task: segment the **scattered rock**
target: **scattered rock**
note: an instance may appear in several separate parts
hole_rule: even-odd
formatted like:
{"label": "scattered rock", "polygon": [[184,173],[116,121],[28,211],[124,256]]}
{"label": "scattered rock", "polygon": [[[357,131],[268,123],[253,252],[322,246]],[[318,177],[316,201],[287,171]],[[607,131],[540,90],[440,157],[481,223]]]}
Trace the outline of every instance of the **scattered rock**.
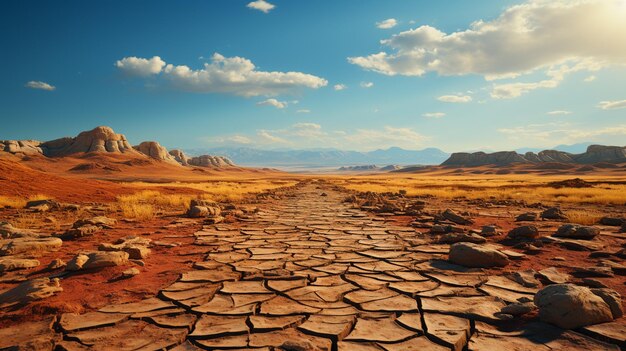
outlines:
{"label": "scattered rock", "polygon": [[58,278],[51,279],[47,278],[37,278],[35,279],[29,280],[13,288],[0,293],[0,306],[4,307],[27,303],[31,301],[47,298],[63,290],[60,286],[60,282]]}
{"label": "scattered rock", "polygon": [[541,320],[555,325],[564,329],[573,329],[598,323],[609,322],[613,320],[613,315],[610,306],[599,296],[594,294],[589,288],[578,286],[571,284],[558,284],[548,286],[539,291],[535,296],[534,301],[539,309],[539,315]]}
{"label": "scattered rock", "polygon": [[130,268],[124,271],[123,271],[120,278],[123,279],[125,279],[133,277],[140,274],[140,271],[136,268]]}
{"label": "scattered rock", "polygon": [[570,278],[568,274],[560,272],[554,267],[550,267],[539,271],[537,274],[549,282],[555,284],[561,284],[569,282]]}
{"label": "scattered rock", "polygon": [[547,209],[542,212],[541,213],[540,217],[544,219],[557,220],[562,220],[567,219],[567,217],[560,209],[556,207],[552,207]]}
{"label": "scattered rock", "polygon": [[483,237],[477,234],[471,233],[472,234],[458,233],[450,233],[444,235],[439,239],[439,243],[452,244],[460,242],[481,243],[485,243],[487,240]]}
{"label": "scattered rock", "polygon": [[600,220],[600,224],[610,226],[618,226],[618,227],[623,225],[626,224],[626,220],[625,218],[604,216]]}
{"label": "scattered rock", "polygon": [[0,249],[0,256],[23,254],[28,255],[37,255],[43,252],[56,251],[62,246],[62,239],[50,237],[41,238],[21,237],[19,238],[3,240],[4,244]]}
{"label": "scattered rock", "polygon": [[442,217],[456,224],[463,225],[470,225],[474,223],[473,221],[462,216],[450,209],[446,209],[442,214]]}
{"label": "scattered rock", "polygon": [[622,298],[620,294],[616,291],[611,289],[605,288],[594,288],[590,290],[596,295],[602,298],[604,302],[608,304],[611,310],[614,320],[623,316]]}
{"label": "scattered rock", "polygon": [[509,231],[508,236],[509,237],[513,239],[534,239],[538,237],[539,237],[539,233],[538,229],[534,226],[521,226],[513,229]]}
{"label": "scattered rock", "polygon": [[457,243],[450,246],[449,258],[450,262],[468,267],[502,267],[507,265],[510,262],[505,254],[497,250],[470,243]]}
{"label": "scattered rock", "polygon": [[10,271],[27,269],[34,268],[40,265],[39,260],[10,257],[5,257],[0,259],[0,273],[2,273]]}
{"label": "scattered rock", "polygon": [[66,267],[67,265],[68,264],[61,259],[57,258],[58,259],[53,259],[48,265],[46,268],[47,271],[50,271]]}
{"label": "scattered rock", "polygon": [[133,236],[129,236],[127,237],[118,239],[114,244],[104,243],[99,245],[98,250],[103,251],[123,251],[129,254],[129,259],[143,259],[147,258],[151,251],[147,246],[151,244],[151,240],[145,238]]}
{"label": "scattered rock", "polygon": [[537,308],[533,302],[516,302],[506,306],[501,309],[501,313],[516,316],[524,315],[533,311]]}
{"label": "scattered rock", "polygon": [[129,254],[122,251],[99,251],[86,254],[79,254],[72,259],[67,265],[66,270],[71,271],[75,271],[83,269],[95,269],[122,265],[128,263]]}
{"label": "scattered rock", "polygon": [[601,232],[598,228],[590,226],[585,226],[574,224],[566,224],[559,227],[557,231],[554,235],[556,237],[560,237],[574,239],[579,239],[588,240],[592,239],[597,236]]}
{"label": "scattered rock", "polygon": [[498,235],[499,233],[499,231],[497,227],[493,225],[486,225],[488,226],[483,226],[481,230],[481,236],[485,237],[489,237]]}
{"label": "scattered rock", "polygon": [[532,269],[527,269],[529,270],[515,272],[509,277],[514,281],[526,287],[532,287],[530,288],[538,287],[540,283],[535,277],[538,273]]}
{"label": "scattered rock", "polygon": [[517,216],[515,220],[516,221],[536,221],[537,219],[537,214],[533,212],[526,212],[528,213],[523,213]]}

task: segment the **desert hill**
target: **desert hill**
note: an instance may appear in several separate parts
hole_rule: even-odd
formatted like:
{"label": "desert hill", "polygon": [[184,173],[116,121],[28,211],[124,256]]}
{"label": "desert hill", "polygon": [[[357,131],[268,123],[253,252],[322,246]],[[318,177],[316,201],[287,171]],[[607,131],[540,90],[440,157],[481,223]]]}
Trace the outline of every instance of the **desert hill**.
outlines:
{"label": "desert hill", "polygon": [[[205,155],[189,158],[181,150],[174,150],[170,152],[156,141],[145,141],[135,146],[131,145],[124,135],[115,133],[110,127],[100,126],[88,131],[81,132],[75,137],[66,137],[44,142],[33,140],[0,140],[0,153],[4,152],[28,159],[32,157],[42,156],[46,158],[80,157],[92,157],[96,155],[120,155],[127,156],[126,165],[149,165],[151,160],[178,166],[190,166],[214,168],[237,167],[230,159],[221,156]],[[107,164],[105,165],[92,162],[87,162],[70,169],[74,171],[119,171],[119,166]]]}
{"label": "desert hill", "polygon": [[515,164],[533,164],[537,165],[555,163],[588,165],[600,163],[618,164],[626,162],[626,147],[616,146],[590,145],[584,153],[576,154],[554,150],[545,150],[537,153],[531,152],[520,154],[514,151],[506,151],[490,153],[481,152],[469,153],[454,153],[445,161],[441,164],[442,166],[465,167],[488,166],[503,166]]}

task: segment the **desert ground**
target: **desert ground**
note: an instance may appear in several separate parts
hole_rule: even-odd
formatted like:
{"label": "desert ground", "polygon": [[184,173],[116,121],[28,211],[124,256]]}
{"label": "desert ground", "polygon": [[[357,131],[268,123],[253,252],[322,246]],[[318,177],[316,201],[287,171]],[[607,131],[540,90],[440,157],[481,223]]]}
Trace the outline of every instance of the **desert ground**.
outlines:
{"label": "desert ground", "polygon": [[[108,154],[50,160],[39,156],[22,159],[4,155],[0,160],[0,216],[2,240],[0,263],[0,349],[39,350],[220,350],[224,349],[283,350],[612,350],[625,349],[626,321],[621,312],[626,290],[625,242],[626,176],[616,168],[584,174],[568,172],[494,172],[479,168],[464,169],[439,167],[408,173],[295,175],[268,169],[223,168],[169,168],[151,161],[139,162]],[[556,301],[554,294],[574,296]]]}

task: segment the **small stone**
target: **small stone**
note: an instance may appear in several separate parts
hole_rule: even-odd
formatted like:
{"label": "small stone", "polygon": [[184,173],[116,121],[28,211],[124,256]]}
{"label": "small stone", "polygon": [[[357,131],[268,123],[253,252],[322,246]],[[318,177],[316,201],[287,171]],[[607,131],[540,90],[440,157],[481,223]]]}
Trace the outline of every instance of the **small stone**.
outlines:
{"label": "small stone", "polygon": [[534,301],[539,309],[539,315],[542,321],[554,324],[564,329],[573,329],[584,326],[594,324],[612,321],[613,315],[610,307],[601,297],[594,294],[589,288],[578,286],[571,284],[557,284],[550,285],[539,291],[535,296]]}
{"label": "small stone", "polygon": [[523,303],[519,302],[521,303],[513,303],[504,307],[501,309],[501,313],[516,316],[524,315],[533,311],[537,308],[534,303],[530,302]]}
{"label": "small stone", "polygon": [[574,239],[590,240],[597,236],[600,232],[598,228],[590,226],[582,226],[574,224],[566,224],[559,227],[557,231],[554,235],[556,237],[560,237]]}
{"label": "small stone", "polygon": [[509,237],[513,239],[534,239],[538,237],[539,237],[539,233],[538,229],[534,226],[522,226],[514,228],[510,232],[509,230],[508,237]]}
{"label": "small stone", "polygon": [[509,261],[505,254],[497,250],[470,243],[457,243],[450,246],[449,260],[453,263],[468,267],[502,267],[508,265]]}
{"label": "small stone", "polygon": [[540,214],[541,218],[545,219],[558,220],[562,220],[567,219],[567,217],[560,209],[556,207],[552,207],[545,210]]}
{"label": "small stone", "polygon": [[131,268],[122,272],[121,278],[124,279],[130,278],[140,274],[140,271],[136,268]]}
{"label": "small stone", "polygon": [[516,217],[515,221],[536,221],[537,218],[537,214],[532,212],[526,212],[528,213],[523,213],[519,215]]}

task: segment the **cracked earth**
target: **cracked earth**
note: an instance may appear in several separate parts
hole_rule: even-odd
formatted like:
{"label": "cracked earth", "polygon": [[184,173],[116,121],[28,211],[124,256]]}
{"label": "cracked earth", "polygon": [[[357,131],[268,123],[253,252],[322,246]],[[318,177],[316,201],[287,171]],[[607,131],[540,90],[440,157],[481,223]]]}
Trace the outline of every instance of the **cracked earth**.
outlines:
{"label": "cracked earth", "polygon": [[27,340],[32,349],[51,344],[62,350],[225,350],[240,349],[269,350],[384,350],[389,351],[412,350],[620,350],[615,344],[605,343],[607,331],[593,332],[593,326],[581,331],[568,331],[535,321],[505,320],[498,317],[501,308],[522,298],[532,299],[538,289],[525,287],[499,274],[453,265],[446,261],[448,247],[420,245],[424,237],[412,227],[398,225],[343,203],[346,194],[324,185],[307,183],[284,195],[283,199],[268,206],[259,205],[260,211],[251,218],[232,224],[206,225],[194,234],[195,244],[205,252],[204,258],[172,284],[163,288],[157,296],[137,302],[105,306],[97,311],[80,314],[65,313],[58,318],[24,324],[20,327],[0,330],[0,337],[16,342]]}

